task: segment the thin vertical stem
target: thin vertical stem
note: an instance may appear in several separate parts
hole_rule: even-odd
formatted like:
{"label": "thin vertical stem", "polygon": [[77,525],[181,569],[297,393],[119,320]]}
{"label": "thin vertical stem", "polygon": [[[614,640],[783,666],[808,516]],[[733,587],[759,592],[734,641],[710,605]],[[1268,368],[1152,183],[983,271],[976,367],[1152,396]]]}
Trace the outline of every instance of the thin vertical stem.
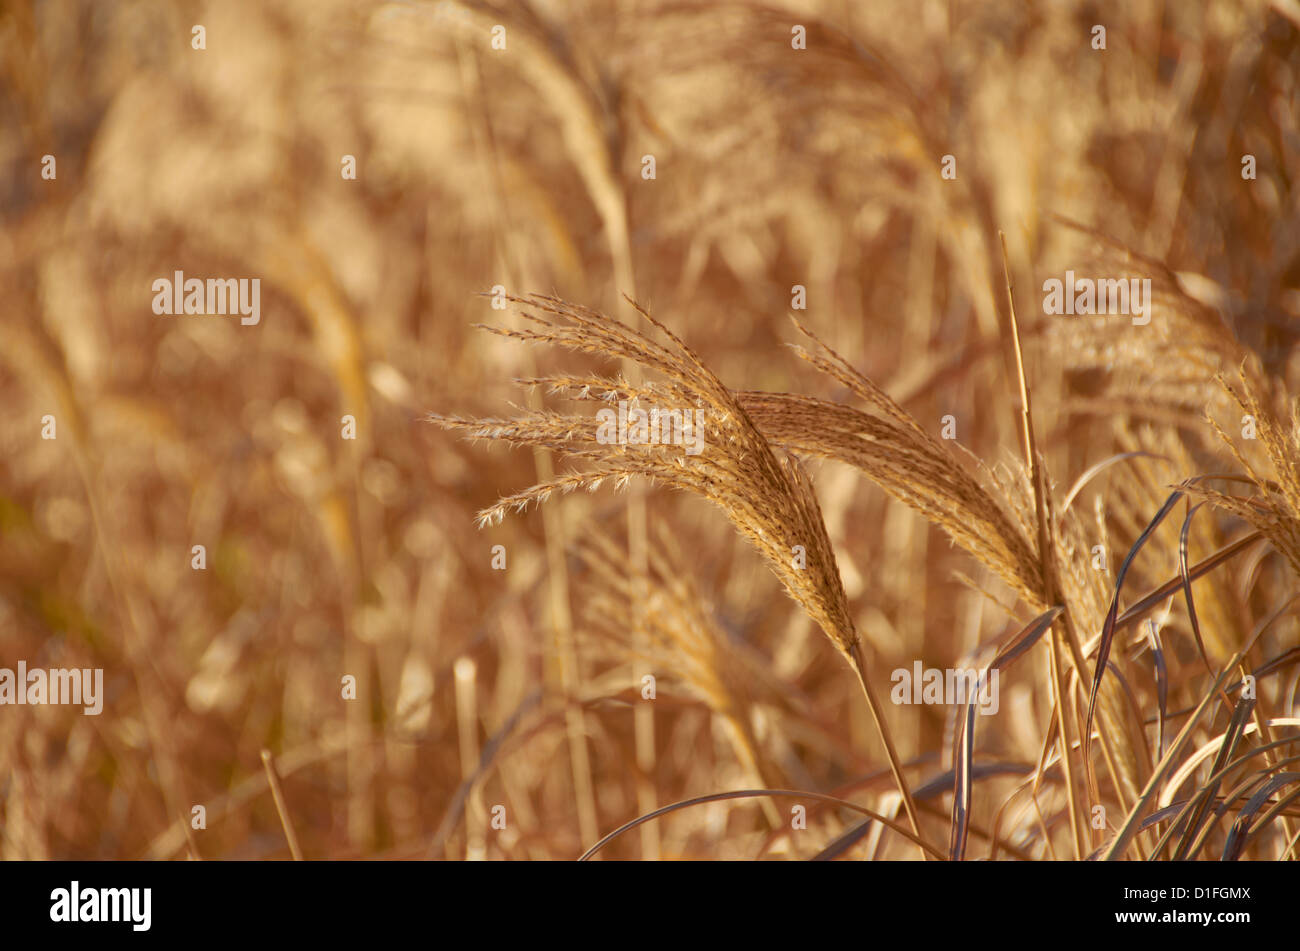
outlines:
{"label": "thin vertical stem", "polygon": [[[1057,590],[1055,564],[1052,556],[1051,537],[1047,511],[1046,487],[1035,439],[1030,390],[1027,381],[1014,301],[1014,287],[1004,233],[999,230],[1006,291],[1022,408],[1022,433],[1027,466],[1034,494],[1038,554],[1043,587],[1042,594],[1045,604],[1061,603]],[[1051,670],[1056,699],[1061,755],[1077,859],[1086,852],[1070,752],[1071,743],[1066,714],[1066,687],[1061,655],[1062,637],[1058,629],[1053,629],[1051,646]],[[1079,659],[1077,647],[1074,652],[1076,665]],[[1071,622],[1066,612],[1066,625]]]}
{"label": "thin vertical stem", "polygon": [[294,861],[302,861],[303,857],[293,825],[288,814],[287,805],[281,786],[277,770],[275,768],[272,753],[267,749],[262,749],[261,756],[274,802],[284,831],[290,852]]}
{"label": "thin vertical stem", "polygon": [[[912,831],[917,838],[924,840],[921,830],[917,808],[904,774],[901,762],[894,745],[884,717],[884,711],[867,676],[867,667],[859,643],[855,641],[850,652],[850,659],[865,694],[871,714],[885,749],[891,772],[899,791]],[[928,860],[929,856],[924,848],[920,848],[924,859]]]}

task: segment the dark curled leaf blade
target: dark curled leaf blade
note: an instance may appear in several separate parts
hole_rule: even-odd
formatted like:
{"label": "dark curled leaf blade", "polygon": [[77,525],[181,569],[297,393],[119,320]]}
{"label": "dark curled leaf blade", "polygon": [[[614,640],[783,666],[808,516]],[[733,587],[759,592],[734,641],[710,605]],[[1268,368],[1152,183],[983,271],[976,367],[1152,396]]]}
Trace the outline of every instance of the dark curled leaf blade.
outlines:
{"label": "dark curled leaf blade", "polygon": [[1191,579],[1188,561],[1188,539],[1192,519],[1204,503],[1198,503],[1188,511],[1183,523],[1180,534],[1179,557],[1179,571],[1190,625],[1198,651],[1207,671],[1213,676],[1213,669],[1206,652],[1200,628],[1191,587]]}
{"label": "dark curled leaf blade", "polygon": [[[1222,857],[1223,861],[1235,861],[1239,859],[1253,831],[1253,817],[1269,800],[1274,792],[1285,786],[1300,780],[1300,773],[1291,772],[1275,776],[1258,791],[1245,805],[1230,829]],[[1279,801],[1268,815],[1275,815],[1290,802],[1300,797],[1300,789]]]}
{"label": "dark curled leaf blade", "polygon": [[1133,545],[1117,573],[1114,595],[1107,615],[1098,647],[1093,680],[1091,687],[1085,727],[1083,736],[1085,766],[1091,762],[1089,753],[1096,702],[1116,628],[1119,610],[1119,599],[1124,580],[1131,565],[1142,548],[1184,494],[1182,490],[1175,490]]}
{"label": "dark curled leaf blade", "polygon": [[[1212,776],[1216,776],[1230,759],[1244,731],[1247,721],[1253,711],[1256,702],[1252,699],[1242,698],[1237,703],[1210,772]],[[1201,800],[1190,817],[1180,844],[1174,855],[1175,860],[1182,860],[1189,857],[1189,852],[1207,812],[1219,789],[1220,782],[1216,780],[1207,785],[1199,795]]]}

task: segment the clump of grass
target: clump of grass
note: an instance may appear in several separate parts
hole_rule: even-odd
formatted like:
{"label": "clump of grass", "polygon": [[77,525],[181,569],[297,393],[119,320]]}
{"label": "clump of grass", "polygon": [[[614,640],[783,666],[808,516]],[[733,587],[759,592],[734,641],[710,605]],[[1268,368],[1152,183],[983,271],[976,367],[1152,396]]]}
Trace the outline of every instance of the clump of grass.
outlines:
{"label": "clump of grass", "polygon": [[1243,415],[1242,426],[1254,425],[1254,436],[1264,451],[1251,452],[1244,447],[1245,436],[1233,438],[1211,417],[1210,423],[1257,492],[1250,497],[1233,496],[1198,483],[1186,486],[1189,495],[1208,501],[1217,508],[1238,516],[1261,532],[1287,560],[1300,578],[1300,401],[1292,404],[1289,420],[1285,421],[1269,407],[1263,392],[1263,383],[1243,368],[1238,372],[1238,386],[1233,386],[1223,374],[1216,379]]}
{"label": "clump of grass", "polygon": [[550,296],[510,297],[525,308],[522,314],[536,329],[485,329],[516,340],[552,344],[580,352],[629,361],[662,377],[662,381],[633,386],[624,381],[598,377],[553,376],[521,381],[578,399],[704,408],[706,420],[702,435],[707,449],[694,457],[670,444],[602,443],[591,415],[532,411],[510,420],[475,420],[431,414],[429,420],[472,437],[547,448],[586,464],[585,470],[556,477],[505,498],[478,514],[483,525],[550,498],[556,491],[595,490],[608,481],[620,487],[636,476],[699,495],[716,505],[762,556],[788,592],[805,610],[858,675],[914,833],[921,837],[919,817],[879,700],[876,695],[811,480],[796,457],[778,453],[754,423],[744,405],[683,342],[643,308],[632,306],[668,339],[666,347],[613,318]]}

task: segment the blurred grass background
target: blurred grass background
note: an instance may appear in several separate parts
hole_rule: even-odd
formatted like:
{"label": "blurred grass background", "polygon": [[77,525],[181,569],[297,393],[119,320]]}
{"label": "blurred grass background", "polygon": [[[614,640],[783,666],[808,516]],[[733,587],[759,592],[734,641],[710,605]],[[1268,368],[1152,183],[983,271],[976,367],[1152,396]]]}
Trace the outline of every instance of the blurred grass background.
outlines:
{"label": "blurred grass background", "polygon": [[[271,749],[306,857],[570,858],[650,804],[756,784],[718,713],[662,660],[650,724],[637,720],[642,670],[625,647],[589,637],[583,610],[590,569],[570,548],[590,528],[624,531],[624,496],[582,494],[479,531],[473,513],[546,474],[549,459],[467,445],[420,420],[426,410],[498,417],[526,398],[510,380],[575,362],[474,331],[474,322],[517,324],[480,293],[542,291],[620,314],[628,292],[684,338],[729,386],[848,398],[786,352],[792,285],[808,289],[803,321],[927,425],[953,414],[959,443],[991,464],[1019,457],[1019,409],[996,230],[1007,231],[1040,435],[1061,492],[1092,464],[1127,448],[1168,453],[1102,475],[1076,503],[1097,510],[1099,541],[1120,559],[1175,480],[1219,468],[1202,411],[1212,398],[1208,375],[1161,362],[1153,327],[1062,328],[1037,308],[1042,279],[1085,266],[1097,243],[1052,216],[1082,222],[1167,265],[1286,392],[1300,391],[1300,6],[1293,2],[910,0],[769,5],[618,0],[392,3],[322,0],[205,3],[12,0],[0,23],[0,666],[104,667],[104,715],[51,706],[0,710],[0,858],[285,858],[289,853],[259,754]],[[756,670],[749,720],[769,784],[888,799],[892,786],[853,680],[749,548],[701,501],[653,489],[644,496],[652,534],[666,532],[709,615]],[[921,519],[842,466],[812,467],[846,589],[881,674],[914,661],[944,668],[1024,619],[1011,592]],[[731,857],[814,854],[851,818],[810,804],[809,832],[793,835],[757,804],[722,803],[676,813],[610,847],[610,856]],[[1221,661],[1297,582],[1277,557],[1226,569],[1198,608]],[[1002,716],[980,732],[981,757],[1033,765],[1051,712],[1043,665],[1003,679]],[[152,281],[179,270],[188,277],[261,278],[261,321],[152,314]],[[943,772],[949,709],[897,707],[889,714],[920,781]],[[1174,549],[1135,567],[1135,592],[1177,574]],[[1232,520],[1203,518],[1192,537],[1202,555],[1234,533]],[[1015,775],[981,785],[975,825],[986,825]],[[1153,695],[1149,659],[1122,661],[1146,703]],[[1266,657],[1297,641],[1296,619],[1274,626]],[[1038,821],[1023,820],[1013,841],[1039,855]],[[807,26],[807,50],[791,49],[791,25]],[[1245,153],[1257,156],[1258,179],[1240,177]],[[341,699],[342,676],[357,678],[357,701]],[[1267,689],[1289,710],[1286,675]],[[191,569],[192,545],[206,546],[207,569]],[[942,156],[956,157],[956,180],[939,177]],[[1093,25],[1106,25],[1106,50],[1091,48]],[[492,570],[492,546],[505,546],[507,570]],[[357,440],[341,439],[342,416],[355,417]],[[57,418],[57,439],[40,438],[45,414]],[[343,155],[356,156],[356,180],[341,177]],[[57,179],[40,177],[45,154],[56,157]],[[946,796],[931,798],[942,829]]]}

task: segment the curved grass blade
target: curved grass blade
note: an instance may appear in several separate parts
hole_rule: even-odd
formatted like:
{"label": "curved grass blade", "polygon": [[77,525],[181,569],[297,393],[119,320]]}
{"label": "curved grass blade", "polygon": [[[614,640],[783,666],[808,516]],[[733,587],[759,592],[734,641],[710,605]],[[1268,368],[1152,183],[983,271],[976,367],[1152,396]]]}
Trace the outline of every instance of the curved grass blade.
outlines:
{"label": "curved grass blade", "polygon": [[1137,801],[1130,811],[1123,825],[1101,858],[1107,861],[1114,861],[1122,856],[1133,836],[1138,830],[1139,817],[1154,796],[1157,788],[1172,765],[1173,761],[1181,752],[1211,701],[1221,689],[1224,680],[1231,670],[1236,669],[1262,632],[1261,627],[1252,636],[1248,643],[1231,658],[1217,676],[1152,774]]}
{"label": "curved grass blade", "polygon": [[1187,550],[1190,527],[1194,516],[1204,503],[1200,503],[1190,508],[1181,527],[1179,552],[1179,569],[1189,621],[1198,651],[1208,673],[1213,674],[1213,670],[1207,655],[1201,633],[1191,587],[1191,578],[1188,566]]}
{"label": "curved grass blade", "polygon": [[[1191,800],[1180,800],[1149,815],[1138,824],[1136,832],[1141,832],[1161,822],[1176,816],[1185,811]],[[1087,856],[1087,861],[1095,861],[1102,858],[1103,854],[1114,841],[1113,836]],[[1163,845],[1163,841],[1151,854],[1148,860],[1154,860],[1161,852]]]}
{"label": "curved grass blade", "polygon": [[[1284,768],[1295,762],[1300,762],[1300,756],[1285,758],[1255,773],[1256,779],[1245,781],[1223,796],[1215,807],[1216,820],[1224,814],[1229,806],[1248,788],[1255,783],[1261,782],[1273,771]],[[1211,775],[1207,781],[1222,780],[1230,773],[1240,768],[1252,759],[1280,746],[1295,742],[1294,738],[1287,738],[1255,747],[1229,763],[1219,773]],[[1163,853],[1170,840],[1183,829],[1187,816],[1198,803],[1199,793],[1179,802],[1181,811],[1176,819],[1162,835],[1153,852],[1153,856]],[[1178,804],[1172,803],[1163,807],[1154,814],[1164,816],[1171,807]],[[1194,855],[1203,843],[1199,841],[1193,848]],[[1209,824],[1203,828],[1201,836],[1205,837]],[[1145,829],[1149,823],[1144,822],[1140,828]]]}
{"label": "curved grass blade", "polygon": [[[1130,685],[1120,669],[1112,662],[1108,662],[1107,667],[1121,688],[1127,700],[1135,721],[1139,724],[1144,724],[1151,721],[1143,719],[1141,707]],[[1148,742],[1145,729],[1138,729],[1137,734],[1137,740],[1141,743],[1143,755],[1149,760],[1153,754]],[[1077,676],[1077,672],[1072,672],[1072,685]]]}
{"label": "curved grass blade", "polygon": [[1062,513],[1068,510],[1073,501],[1086,485],[1101,472],[1113,465],[1125,460],[1137,457],[1146,457],[1170,462],[1168,457],[1147,451],[1139,450],[1119,453],[1097,463],[1090,467],[1080,475],[1068,492],[1061,506]]}
{"label": "curved grass blade", "polygon": [[1161,781],[1190,738],[1198,722],[1225,679],[1228,671],[1235,668],[1245,654],[1239,651],[1217,676],[1213,684],[1202,699],[1153,772],[1137,801],[1133,806],[1112,843],[1103,856],[1105,861],[1114,861],[1122,856],[1137,829],[1140,817],[1154,796]]}
{"label": "curved grass blade", "polygon": [[1089,777],[1089,788],[1095,788],[1095,780],[1090,755],[1091,736],[1096,702],[1117,624],[1120,592],[1127,573],[1137,555],[1183,494],[1183,490],[1175,490],[1169,497],[1133,545],[1117,573],[1113,598],[1107,615],[1098,647],[1093,680],[1091,688],[1083,737],[1083,756],[1085,768]]}
{"label": "curved grass blade", "polygon": [[[1255,704],[1254,699],[1242,698],[1237,703],[1211,770],[1211,776],[1218,774],[1229,760],[1242,736],[1246,723],[1252,712]],[[1220,784],[1220,780],[1215,779],[1204,787],[1200,803],[1194,810],[1189,819],[1182,838],[1174,853],[1175,860],[1187,859],[1190,848],[1196,837],[1211,802],[1217,794]]]}
{"label": "curved grass blade", "polygon": [[1249,790],[1268,781],[1272,773],[1280,774],[1282,770],[1300,761],[1300,756],[1292,756],[1273,763],[1255,773],[1252,778],[1245,780],[1221,797],[1214,809],[1213,820],[1206,822],[1191,849],[1188,858],[1194,860],[1207,843],[1210,835],[1217,827],[1219,821],[1229,810],[1234,803],[1246,799]]}
{"label": "curved grass blade", "polygon": [[[831,841],[823,850],[813,857],[810,861],[829,861],[837,858],[855,845],[870,832],[873,820],[868,818],[857,823]],[[996,762],[976,764],[972,770],[973,779],[977,780],[992,776],[1008,775],[1023,776],[1034,772],[1033,767],[1021,763]],[[931,779],[914,789],[914,797],[920,803],[941,793],[952,789],[956,770],[948,770]]]}
{"label": "curved grass blade", "polygon": [[1168,688],[1168,675],[1158,627],[1153,620],[1148,620],[1148,642],[1153,654],[1153,664],[1157,690],[1158,709],[1157,738],[1155,759],[1157,763],[1163,752],[1164,744]]}
{"label": "curved grass blade", "polygon": [[[1169,580],[1156,589],[1143,596],[1121,615],[1116,623],[1116,630],[1123,629],[1139,620],[1144,615],[1179,589],[1183,582],[1181,576]],[[1227,545],[1189,570],[1188,581],[1194,581],[1216,569],[1219,565],[1243,551],[1264,537],[1261,532],[1253,531],[1237,541]]]}
{"label": "curved grass blade", "polygon": [[1300,799],[1300,789],[1281,799],[1263,816],[1258,824],[1252,822],[1254,815],[1271,797],[1274,792],[1291,783],[1300,781],[1300,773],[1293,772],[1278,775],[1265,784],[1248,802],[1239,814],[1229,832],[1222,857],[1222,861],[1235,861],[1239,859],[1250,838],[1263,828],[1291,802]]}
{"label": "curved grass blade", "polygon": [[[1226,731],[1200,747],[1185,760],[1170,776],[1158,801],[1161,806],[1167,805],[1199,764],[1213,755],[1217,754],[1226,735]],[[1264,727],[1291,727],[1300,726],[1300,718],[1268,718],[1263,721]],[[1280,741],[1259,746],[1253,748],[1254,752],[1300,741],[1300,737],[1284,737]],[[1261,725],[1253,720],[1245,723],[1241,732],[1243,737],[1259,733]],[[1229,771],[1249,759],[1249,753],[1239,760],[1228,763],[1225,769]]]}
{"label": "curved grass blade", "polygon": [[[1252,676],[1258,681],[1277,672],[1283,668],[1300,661],[1300,645],[1286,651],[1282,654],[1266,662],[1252,672]],[[1243,682],[1239,681],[1230,687],[1229,692],[1241,689]]]}
{"label": "curved grass blade", "polygon": [[750,789],[704,795],[670,804],[633,819],[606,835],[585,852],[577,861],[587,861],[615,839],[647,822],[681,809],[714,802],[770,796],[808,799],[831,804],[855,811],[883,824],[938,859],[946,858],[943,853],[913,834],[910,829],[860,804],[825,794],[805,791],[772,789]]}

